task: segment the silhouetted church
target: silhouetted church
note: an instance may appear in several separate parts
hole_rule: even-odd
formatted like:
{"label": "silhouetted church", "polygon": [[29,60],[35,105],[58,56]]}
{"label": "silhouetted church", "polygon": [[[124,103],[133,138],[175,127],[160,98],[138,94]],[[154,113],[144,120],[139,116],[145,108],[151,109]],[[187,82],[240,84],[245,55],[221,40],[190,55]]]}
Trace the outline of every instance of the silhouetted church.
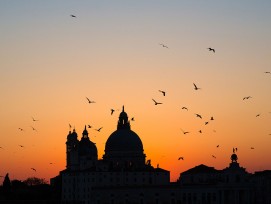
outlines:
{"label": "silhouetted church", "polygon": [[[90,139],[85,125],[80,142],[75,130],[69,132],[66,143],[67,165],[65,170],[61,171],[59,176],[51,179],[51,186],[57,185],[58,180],[61,184],[61,200],[63,204],[72,204],[76,203],[89,204],[124,204],[128,203],[143,204],[236,204],[271,203],[271,187],[271,172],[269,171],[255,173],[254,175],[246,172],[245,169],[239,166],[237,155],[233,152],[229,167],[222,170],[217,170],[212,167],[208,167],[204,165],[199,165],[180,174],[180,179],[176,182],[170,182],[170,172],[160,168],[156,168],[152,166],[150,160],[146,161],[142,142],[138,135],[131,130],[128,118],[123,106],[122,112],[120,113],[116,131],[111,134],[108,139],[105,146],[105,153],[99,161],[96,146]],[[268,179],[262,182],[263,177]],[[264,186],[265,192],[261,191]]]}

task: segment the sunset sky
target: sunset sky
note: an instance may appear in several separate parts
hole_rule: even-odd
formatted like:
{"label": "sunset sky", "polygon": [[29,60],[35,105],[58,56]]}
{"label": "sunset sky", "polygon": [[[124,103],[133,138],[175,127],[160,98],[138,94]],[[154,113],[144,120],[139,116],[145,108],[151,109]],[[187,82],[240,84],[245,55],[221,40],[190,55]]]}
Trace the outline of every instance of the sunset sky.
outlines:
{"label": "sunset sky", "polygon": [[[118,117],[123,105],[129,117],[134,117],[136,121],[131,121],[131,128],[142,139],[146,159],[151,159],[151,164],[170,171],[172,181],[176,180],[181,172],[200,164],[222,169],[229,165],[233,147],[237,147],[238,162],[249,172],[271,169],[270,155],[271,151],[271,73],[271,37],[271,0],[254,1],[250,0],[229,1],[145,0],[64,0],[60,1],[50,0],[1,0],[0,5],[0,97],[0,176],[9,173],[11,179],[23,180],[31,176],[48,179],[57,175],[66,166],[66,150],[65,144],[70,124],[75,128],[80,140],[85,125],[94,126],[88,130],[91,141],[97,144],[99,158],[103,157],[106,140],[117,127]],[[155,105],[152,98],[164,104]],[[193,82],[202,89],[194,90]],[[96,102],[89,105],[86,97]],[[116,110],[112,116],[110,113],[111,107]],[[214,48],[216,52],[208,51],[209,47]],[[167,91],[164,97],[160,90]],[[185,160],[177,160],[182,155]],[[102,127],[100,132],[93,130]],[[196,117],[199,113],[203,118]],[[190,132],[184,135],[182,131]],[[252,98],[242,100],[248,96]],[[188,111],[181,108],[187,107]],[[35,168],[36,172],[30,169]]]}

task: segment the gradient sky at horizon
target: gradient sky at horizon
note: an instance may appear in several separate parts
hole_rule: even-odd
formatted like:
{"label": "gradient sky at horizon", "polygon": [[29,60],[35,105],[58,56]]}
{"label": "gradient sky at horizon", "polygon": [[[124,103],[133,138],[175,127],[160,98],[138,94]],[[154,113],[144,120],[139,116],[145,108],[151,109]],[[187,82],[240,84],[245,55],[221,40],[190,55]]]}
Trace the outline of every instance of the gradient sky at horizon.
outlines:
{"label": "gradient sky at horizon", "polygon": [[[104,153],[105,142],[112,132],[116,130],[118,117],[123,105],[129,117],[134,117],[136,121],[131,121],[131,129],[137,133],[142,141],[147,159],[151,159],[153,165],[171,171],[171,180],[175,181],[181,172],[200,164],[222,169],[228,166],[233,147],[238,147],[239,164],[250,172],[271,169],[271,163],[268,157],[271,153],[270,145],[271,137],[271,74],[264,72],[271,72],[271,2],[267,0],[213,1],[176,1],[148,0],[126,1],[122,0],[110,1],[91,0],[39,1],[34,0],[18,1],[1,0],[0,5],[0,71],[0,91],[1,95],[0,108],[0,158],[1,164],[0,175],[10,174],[10,178],[23,180],[31,176],[44,178],[48,181],[66,167],[65,143],[70,124],[74,126],[80,139],[85,125],[89,124],[94,127],[88,130],[90,138],[97,146],[100,159]],[[97,103],[87,104],[86,96]],[[164,104],[155,106],[152,98]],[[208,47],[215,48],[216,53],[208,52]],[[201,89],[194,91],[193,83],[197,84]],[[116,109],[114,114],[110,116],[110,108]],[[203,119],[196,118],[195,113],[201,114]],[[160,43],[167,45],[169,49],[161,47]],[[93,129],[103,127],[100,133]],[[184,136],[182,130],[191,132]],[[165,97],[158,90],[166,91]],[[184,106],[188,107],[188,111],[180,109]],[[181,156],[185,157],[183,161],[177,160]],[[242,99],[247,96],[252,96],[247,100]],[[214,116],[214,121],[210,121],[210,116]],[[78,16],[72,19],[71,14]],[[39,121],[34,122],[32,116]],[[37,173],[30,169],[35,168]]]}

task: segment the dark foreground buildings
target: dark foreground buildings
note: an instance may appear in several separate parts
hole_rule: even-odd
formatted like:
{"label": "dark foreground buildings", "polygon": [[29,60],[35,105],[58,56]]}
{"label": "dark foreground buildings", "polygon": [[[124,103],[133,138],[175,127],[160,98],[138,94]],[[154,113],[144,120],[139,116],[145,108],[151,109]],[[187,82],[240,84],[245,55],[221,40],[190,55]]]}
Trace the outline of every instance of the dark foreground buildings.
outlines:
{"label": "dark foreground buildings", "polygon": [[257,172],[253,174],[246,172],[245,168],[239,166],[237,154],[233,153],[230,157],[231,161],[228,167],[222,170],[218,170],[204,165],[200,165],[181,173],[177,182],[170,182],[170,172],[161,168],[152,166],[150,160],[146,161],[142,143],[138,135],[131,130],[129,120],[124,108],[120,114],[117,126],[117,130],[110,135],[105,146],[105,153],[102,159],[98,160],[96,146],[90,139],[85,126],[80,142],[75,131],[69,132],[66,143],[67,163],[66,169],[60,172],[59,176],[51,179],[51,185],[61,189],[61,202],[64,204],[80,203],[85,204],[190,204],[271,204],[271,170]]}

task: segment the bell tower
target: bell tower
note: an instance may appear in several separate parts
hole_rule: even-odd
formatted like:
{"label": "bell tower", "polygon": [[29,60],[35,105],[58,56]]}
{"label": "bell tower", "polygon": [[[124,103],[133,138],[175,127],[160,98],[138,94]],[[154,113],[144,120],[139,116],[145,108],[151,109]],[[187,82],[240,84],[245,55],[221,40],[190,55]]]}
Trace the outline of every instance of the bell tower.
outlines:
{"label": "bell tower", "polygon": [[74,170],[78,168],[79,164],[78,146],[79,142],[77,138],[77,134],[74,128],[73,132],[69,131],[69,133],[67,137],[66,148],[66,168],[70,170]]}

